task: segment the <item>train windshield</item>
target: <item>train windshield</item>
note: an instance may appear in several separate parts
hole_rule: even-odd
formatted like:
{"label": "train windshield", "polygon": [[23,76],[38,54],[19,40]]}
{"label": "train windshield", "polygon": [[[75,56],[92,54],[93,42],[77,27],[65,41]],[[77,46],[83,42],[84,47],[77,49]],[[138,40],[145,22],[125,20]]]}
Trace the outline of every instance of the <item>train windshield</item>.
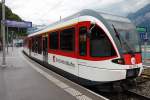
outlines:
{"label": "train windshield", "polygon": [[123,22],[114,22],[112,23],[111,21],[111,26],[115,32],[116,37],[119,41],[122,48],[121,49],[123,50],[120,50],[124,53],[134,53],[141,52],[139,41],[138,32],[137,34],[136,30],[132,24]]}
{"label": "train windshield", "polygon": [[136,33],[136,29],[135,27],[129,19],[124,17],[113,15],[111,14],[101,13],[102,16],[111,27],[115,32],[115,36],[117,39],[121,47],[121,51],[124,53],[128,53],[133,52],[133,53],[137,52],[141,52],[140,44],[139,40],[140,40],[137,31]]}
{"label": "train windshield", "polygon": [[134,29],[132,30],[118,30],[118,32],[120,36],[121,40],[121,44],[123,53],[138,52],[140,52],[140,48],[139,41],[136,31]]}

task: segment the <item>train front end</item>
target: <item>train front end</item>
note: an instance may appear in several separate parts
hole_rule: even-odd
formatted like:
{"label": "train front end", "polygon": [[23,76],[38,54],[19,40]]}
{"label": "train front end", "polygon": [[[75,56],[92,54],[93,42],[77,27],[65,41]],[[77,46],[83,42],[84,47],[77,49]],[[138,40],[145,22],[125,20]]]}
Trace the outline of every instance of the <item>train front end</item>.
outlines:
{"label": "train front end", "polygon": [[105,19],[105,20],[108,25],[109,28],[110,26],[110,30],[109,33],[110,33],[112,37],[112,41],[114,41],[117,48],[117,51],[116,49],[114,50],[119,52],[118,57],[111,60],[112,62],[112,66],[114,69],[116,64],[116,70],[118,65],[118,69],[122,68],[121,67],[126,70],[124,75],[125,75],[124,79],[132,79],[137,77],[141,75],[143,67],[142,64],[142,57],[141,52],[140,39],[138,34],[134,25],[128,18],[119,16],[115,16],[110,14],[104,14],[104,13],[100,15]]}
{"label": "train front end", "polygon": [[136,32],[136,28],[128,18],[122,17],[109,14],[101,13],[94,13],[93,16],[86,17],[90,22],[87,43],[87,50],[88,54],[86,58],[87,59],[81,59],[78,61],[79,65],[79,76],[83,78],[88,80],[92,80],[92,82],[96,82],[107,83],[121,81],[119,80],[133,79],[141,75],[143,69],[142,62],[141,47],[140,45],[138,33]]}
{"label": "train front end", "polygon": [[[113,29],[115,34],[115,38],[117,38],[117,42],[119,42],[118,45],[119,46],[118,49],[120,54],[120,58],[116,59],[113,59],[112,62],[117,64],[120,65],[124,65],[126,68],[126,78],[134,78],[138,76],[140,76],[142,69],[142,63],[141,48],[139,40],[138,33],[136,32],[136,28],[130,23],[111,23],[112,25],[112,29]],[[118,24],[119,26],[119,27],[117,26]]]}
{"label": "train front end", "polygon": [[122,17],[116,16],[116,19],[114,15],[109,15],[109,17],[105,15],[102,16],[107,18],[106,19],[106,20],[109,25],[114,32],[111,34],[114,34],[114,37],[113,37],[116,42],[117,46],[120,56],[121,57],[112,60],[112,61],[114,64],[123,65],[126,69],[126,78],[134,78],[140,76],[143,68],[142,65],[142,60],[141,49],[139,36],[136,30],[136,28],[129,19],[125,18],[126,17]]}

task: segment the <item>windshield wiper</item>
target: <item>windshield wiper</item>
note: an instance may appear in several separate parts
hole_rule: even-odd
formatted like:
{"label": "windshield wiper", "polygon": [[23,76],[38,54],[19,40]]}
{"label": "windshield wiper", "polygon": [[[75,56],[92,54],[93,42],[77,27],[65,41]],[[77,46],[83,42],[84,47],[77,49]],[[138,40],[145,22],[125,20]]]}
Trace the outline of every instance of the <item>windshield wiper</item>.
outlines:
{"label": "windshield wiper", "polygon": [[119,41],[121,46],[122,46],[121,40],[118,32],[112,23],[112,26],[116,34],[116,38],[117,37]]}

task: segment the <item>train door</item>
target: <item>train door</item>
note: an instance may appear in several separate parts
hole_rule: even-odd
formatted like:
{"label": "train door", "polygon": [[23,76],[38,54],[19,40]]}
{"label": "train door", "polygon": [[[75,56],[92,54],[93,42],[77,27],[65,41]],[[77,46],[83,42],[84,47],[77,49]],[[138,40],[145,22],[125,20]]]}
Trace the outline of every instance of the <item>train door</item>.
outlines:
{"label": "train door", "polygon": [[77,63],[78,63],[78,65],[79,71],[78,69],[79,73],[78,71],[80,77],[80,73],[82,69],[83,71],[82,67],[83,69],[86,65],[87,67],[87,62],[84,60],[80,60],[83,59],[85,58],[85,60],[88,56],[89,48],[88,47],[89,43],[88,40],[89,42],[87,35],[87,31],[90,26],[90,22],[80,22],[78,25],[78,52],[79,50],[78,55],[78,59],[79,59]]}
{"label": "train door", "polygon": [[44,36],[42,40],[44,41],[42,41],[43,45],[43,61],[47,63],[48,61],[48,40],[47,36]]}

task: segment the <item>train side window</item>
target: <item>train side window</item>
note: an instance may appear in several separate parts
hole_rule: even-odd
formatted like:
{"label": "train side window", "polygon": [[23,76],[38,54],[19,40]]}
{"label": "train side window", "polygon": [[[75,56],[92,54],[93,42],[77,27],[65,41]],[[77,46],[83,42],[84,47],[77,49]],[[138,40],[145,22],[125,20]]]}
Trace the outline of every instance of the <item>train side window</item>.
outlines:
{"label": "train side window", "polygon": [[38,45],[37,43],[38,53],[41,54],[42,52],[42,37],[40,35],[37,39],[37,41]]}
{"label": "train side window", "polygon": [[38,53],[38,38],[36,36],[35,41],[35,53]]}
{"label": "train side window", "polygon": [[86,56],[87,54],[87,44],[86,46],[87,42],[87,36],[86,38],[87,28],[85,27],[80,27],[79,30],[79,52],[80,56]]}
{"label": "train side window", "polygon": [[32,38],[32,52],[35,52],[35,40],[36,39]]}
{"label": "train side window", "polygon": [[53,32],[52,33],[51,32],[49,36],[49,40],[50,44],[49,42],[50,47],[49,45],[50,49],[58,49],[58,32]]}
{"label": "train side window", "polygon": [[74,43],[75,39],[75,28],[68,28],[70,29],[66,29],[60,32],[60,49],[66,51],[74,51],[75,45],[75,41]]}

